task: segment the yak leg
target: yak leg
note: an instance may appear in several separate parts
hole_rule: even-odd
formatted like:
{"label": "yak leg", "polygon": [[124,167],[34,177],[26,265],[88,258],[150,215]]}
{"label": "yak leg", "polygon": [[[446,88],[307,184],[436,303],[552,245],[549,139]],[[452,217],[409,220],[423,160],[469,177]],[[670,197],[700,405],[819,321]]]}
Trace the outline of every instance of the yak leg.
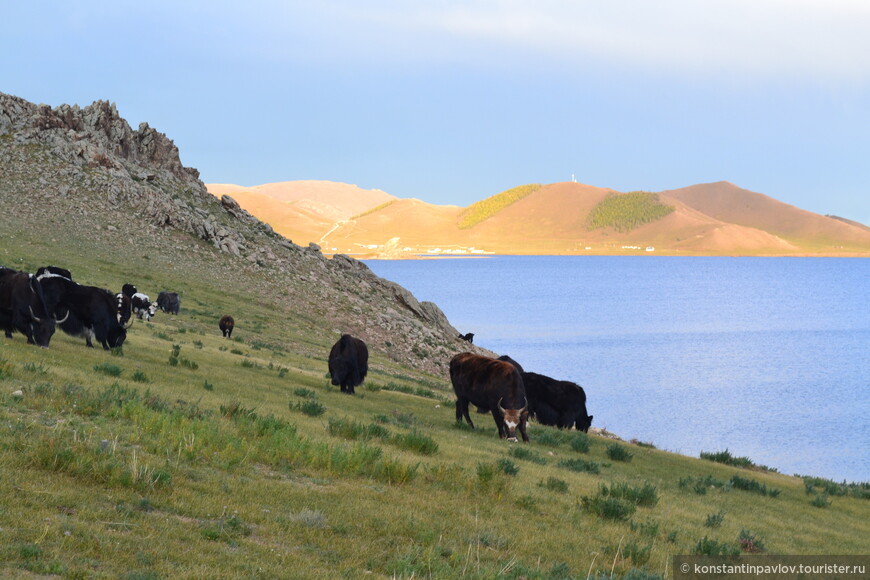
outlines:
{"label": "yak leg", "polygon": [[522,438],[524,442],[530,442],[527,433],[527,418],[522,418],[518,427],[520,431]]}
{"label": "yak leg", "polygon": [[491,412],[496,424],[500,438],[507,438],[507,430],[503,418],[498,410],[494,410]]}
{"label": "yak leg", "polygon": [[469,403],[468,399],[458,398],[456,404],[456,418],[457,422],[461,423],[463,415],[467,422],[472,429],[475,428],[469,414]]}

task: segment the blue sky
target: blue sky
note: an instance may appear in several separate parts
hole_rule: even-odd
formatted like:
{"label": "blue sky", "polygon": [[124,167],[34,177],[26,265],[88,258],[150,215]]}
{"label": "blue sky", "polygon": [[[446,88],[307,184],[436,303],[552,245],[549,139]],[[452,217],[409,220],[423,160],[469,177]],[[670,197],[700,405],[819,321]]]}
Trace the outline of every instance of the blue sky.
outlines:
{"label": "blue sky", "polygon": [[870,224],[870,3],[863,0],[578,0],[258,1],[162,1],[33,0],[4,6],[4,29],[0,39],[0,90],[38,103],[87,105],[97,99],[111,100],[134,128],[144,121],[176,142],[184,164],[200,170],[203,181],[247,185],[301,179],[335,180],[437,203],[465,205],[519,184],[571,180],[622,191],[668,189],[722,179],[818,213],[835,214]]}

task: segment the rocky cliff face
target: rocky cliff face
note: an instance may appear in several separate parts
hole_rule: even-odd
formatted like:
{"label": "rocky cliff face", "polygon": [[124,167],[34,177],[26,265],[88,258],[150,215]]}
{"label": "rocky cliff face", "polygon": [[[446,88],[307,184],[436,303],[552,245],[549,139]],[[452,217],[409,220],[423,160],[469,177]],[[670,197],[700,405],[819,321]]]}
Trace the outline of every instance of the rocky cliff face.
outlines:
{"label": "rocky cliff face", "polygon": [[[365,264],[343,254],[327,260],[314,243],[303,248],[274,233],[270,227],[245,211],[228,195],[218,200],[207,192],[197,170],[182,166],[177,148],[169,138],[143,123],[135,131],[119,115],[115,105],[102,100],[85,107],[64,105],[54,108],[0,93],[0,201],[7,210],[0,220],[21,219],[33,224],[43,223],[49,215],[57,228],[92,236],[92,232],[105,232],[107,237],[139,245],[168,261],[185,262],[187,268],[218,268],[213,274],[242,286],[252,284],[251,293],[268,294],[275,286],[293,294],[295,307],[311,311],[325,303],[332,305],[322,316],[333,331],[353,332],[398,362],[443,375],[451,354],[469,347],[456,339],[458,333],[435,304],[419,301],[404,288],[374,275]],[[205,252],[195,239],[206,241],[213,250]],[[420,345],[425,343],[428,356],[420,357]]]}

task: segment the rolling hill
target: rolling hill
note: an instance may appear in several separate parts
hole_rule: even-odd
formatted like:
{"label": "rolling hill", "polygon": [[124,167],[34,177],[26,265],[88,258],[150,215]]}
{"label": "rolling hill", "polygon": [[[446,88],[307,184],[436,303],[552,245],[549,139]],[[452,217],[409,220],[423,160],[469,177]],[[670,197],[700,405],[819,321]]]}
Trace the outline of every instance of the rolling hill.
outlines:
{"label": "rolling hill", "polygon": [[397,198],[379,190],[365,190],[354,185],[325,181],[304,180],[267,184],[250,187],[227,184],[208,184],[208,191],[217,196],[230,195],[245,209],[256,216],[268,216],[275,231],[290,239],[300,240],[305,244],[321,241],[321,236],[335,225]]}
{"label": "rolling hill", "polygon": [[[405,257],[430,252],[524,254],[620,254],[653,251],[658,254],[689,255],[813,255],[870,256],[870,230],[862,224],[809,212],[722,181],[646,195],[668,209],[662,217],[627,228],[605,227],[592,229],[590,215],[607,200],[623,195],[613,190],[571,182],[532,187],[506,205],[494,201],[514,190],[493,196],[468,208],[435,205],[413,199],[371,200],[364,211],[346,209],[340,219],[314,221],[310,217],[257,203],[245,196],[248,190],[238,193],[240,204],[287,236],[304,241],[316,241],[325,251],[379,257]],[[469,211],[477,205],[495,208],[469,227],[463,223]],[[348,199],[326,196],[317,202],[342,206]],[[207,186],[214,194],[225,190],[220,186]]]}

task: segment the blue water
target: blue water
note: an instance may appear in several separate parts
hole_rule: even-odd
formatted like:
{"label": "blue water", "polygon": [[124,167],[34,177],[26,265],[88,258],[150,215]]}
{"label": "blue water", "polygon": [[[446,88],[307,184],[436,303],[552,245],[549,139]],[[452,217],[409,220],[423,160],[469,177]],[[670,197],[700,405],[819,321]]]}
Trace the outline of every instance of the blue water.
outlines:
{"label": "blue water", "polygon": [[460,332],[475,332],[474,343],[515,359],[528,370],[579,383],[585,389],[594,426],[688,455],[725,450],[782,471],[852,481],[870,481],[870,260],[825,258],[582,257],[502,256],[476,259],[438,259],[366,262],[375,273],[409,288],[418,299],[436,302]]}

